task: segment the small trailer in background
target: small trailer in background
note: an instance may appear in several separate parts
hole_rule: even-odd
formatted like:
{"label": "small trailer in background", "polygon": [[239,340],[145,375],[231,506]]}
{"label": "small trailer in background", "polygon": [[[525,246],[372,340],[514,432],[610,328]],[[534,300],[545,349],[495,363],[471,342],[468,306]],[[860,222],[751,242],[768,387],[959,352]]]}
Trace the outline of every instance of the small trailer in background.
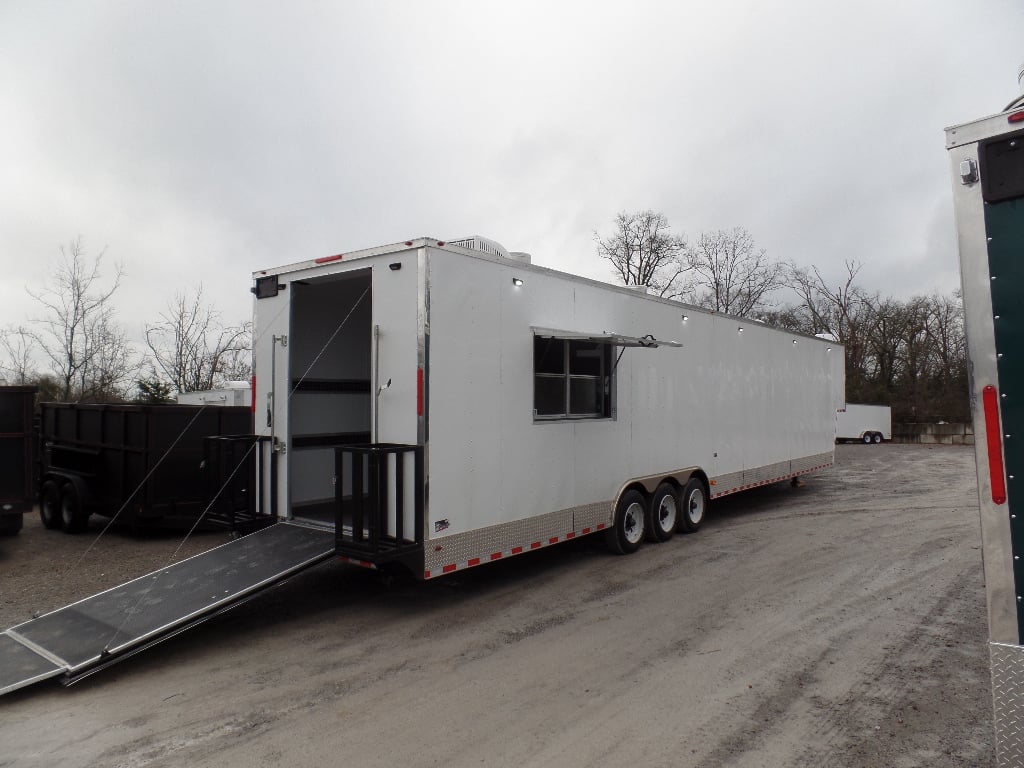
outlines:
{"label": "small trailer in background", "polygon": [[1024,490],[1018,489],[1024,478],[1024,303],[1024,147],[1024,100],[1022,96],[998,114],[945,130],[951,165],[954,206],[956,217],[968,352],[985,581],[987,589],[996,756],[998,768],[1024,767],[1024,559]]}
{"label": "small trailer in background", "polygon": [[239,489],[239,502],[280,521],[222,546],[0,633],[0,693],[55,676],[68,683],[222,612],[304,569],[335,557],[371,569],[403,568],[419,579],[430,579],[600,532],[613,552],[625,554],[701,528],[711,499],[787,480],[833,465],[836,412],[844,400],[844,351],[841,345],[533,265],[526,254],[511,253],[481,237],[451,243],[422,238],[260,271],[255,274],[255,433],[206,440],[228,490],[239,466],[255,460],[264,471],[244,470],[258,486]]}
{"label": "small trailer in background", "polygon": [[243,406],[251,407],[251,382],[245,381],[229,381],[221,388],[206,390],[178,393],[176,397],[176,402],[181,405]]}
{"label": "small trailer in background", "polygon": [[[131,405],[42,403],[41,412],[40,516],[45,527],[73,533],[85,530],[90,515],[117,516],[119,521],[137,528],[186,527],[193,525],[212,499],[203,475],[204,437],[250,433],[252,418],[249,407],[208,407],[181,405]],[[205,524],[218,525],[217,516],[207,516]]]}
{"label": "small trailer in background", "polygon": [[844,409],[840,409],[837,413],[836,424],[836,441],[858,441],[866,444],[877,443],[891,440],[892,435],[891,418],[891,407],[879,405],[846,404]]}
{"label": "small trailer in background", "polygon": [[32,510],[35,499],[34,471],[35,465],[35,445],[33,425],[34,401],[38,389],[33,386],[1,386],[0,391],[0,535],[16,535],[23,527],[23,514]]}

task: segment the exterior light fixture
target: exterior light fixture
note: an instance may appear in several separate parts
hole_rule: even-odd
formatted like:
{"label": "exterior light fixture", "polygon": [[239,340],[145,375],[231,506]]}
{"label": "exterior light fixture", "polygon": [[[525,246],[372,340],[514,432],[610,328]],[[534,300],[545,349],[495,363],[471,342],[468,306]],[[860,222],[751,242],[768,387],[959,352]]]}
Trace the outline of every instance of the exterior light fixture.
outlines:
{"label": "exterior light fixture", "polygon": [[684,323],[688,321],[688,316],[684,314],[681,318]]}
{"label": "exterior light fixture", "polygon": [[741,325],[737,330],[738,333],[741,334],[743,333],[744,329]]}
{"label": "exterior light fixture", "polygon": [[513,285],[517,287],[521,286],[525,283],[524,282],[523,280],[517,277],[513,277],[512,280]]}

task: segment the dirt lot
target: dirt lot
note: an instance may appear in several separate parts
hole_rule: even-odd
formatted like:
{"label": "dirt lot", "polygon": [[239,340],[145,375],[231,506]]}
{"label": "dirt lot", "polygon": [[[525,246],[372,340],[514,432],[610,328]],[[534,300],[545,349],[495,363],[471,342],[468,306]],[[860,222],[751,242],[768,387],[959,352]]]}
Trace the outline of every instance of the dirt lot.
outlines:
{"label": "dirt lot", "polygon": [[[277,766],[281,765],[428,766],[865,766],[980,766],[993,764],[985,613],[972,448],[850,445],[838,447],[838,465],[795,489],[780,484],[720,502],[700,533],[645,547],[628,558],[609,555],[597,541],[581,540],[429,582],[387,587],[366,571],[336,563],[320,566],[223,616],[67,689],[50,682],[0,698],[0,766]],[[179,542],[108,533],[86,554],[100,526],[81,538],[45,531],[32,519],[17,539],[0,539],[0,622],[7,626],[165,564]],[[208,534],[189,542],[181,556],[222,542],[225,536]]]}

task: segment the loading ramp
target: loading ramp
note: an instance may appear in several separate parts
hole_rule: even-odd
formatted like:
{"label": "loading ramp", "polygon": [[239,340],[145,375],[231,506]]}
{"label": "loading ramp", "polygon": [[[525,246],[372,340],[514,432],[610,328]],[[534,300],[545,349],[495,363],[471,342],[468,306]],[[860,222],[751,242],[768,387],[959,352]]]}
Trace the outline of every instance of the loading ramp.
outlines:
{"label": "loading ramp", "polygon": [[334,530],[281,522],[14,627],[0,634],[0,695],[46,679],[60,677],[66,685],[203,622],[303,570],[331,558],[335,553]]}

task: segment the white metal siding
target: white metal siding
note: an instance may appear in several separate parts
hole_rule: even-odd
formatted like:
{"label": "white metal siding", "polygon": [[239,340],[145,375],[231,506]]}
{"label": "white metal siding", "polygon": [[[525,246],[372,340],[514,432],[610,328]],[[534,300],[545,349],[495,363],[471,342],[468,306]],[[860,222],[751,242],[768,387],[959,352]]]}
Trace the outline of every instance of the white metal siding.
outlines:
{"label": "white metal siding", "polygon": [[[430,525],[447,520],[446,535],[612,499],[626,479],[697,465],[716,476],[833,451],[835,409],[843,402],[842,347],[833,343],[772,330],[757,323],[697,311],[680,304],[661,302],[542,270],[532,271],[518,265],[458,256],[434,250],[429,257],[431,342],[430,381],[429,502]],[[681,341],[684,348],[625,349],[617,373],[617,418],[536,424],[533,418],[533,326],[585,332],[611,332]],[[512,277],[521,277],[523,286],[513,286]]]}

